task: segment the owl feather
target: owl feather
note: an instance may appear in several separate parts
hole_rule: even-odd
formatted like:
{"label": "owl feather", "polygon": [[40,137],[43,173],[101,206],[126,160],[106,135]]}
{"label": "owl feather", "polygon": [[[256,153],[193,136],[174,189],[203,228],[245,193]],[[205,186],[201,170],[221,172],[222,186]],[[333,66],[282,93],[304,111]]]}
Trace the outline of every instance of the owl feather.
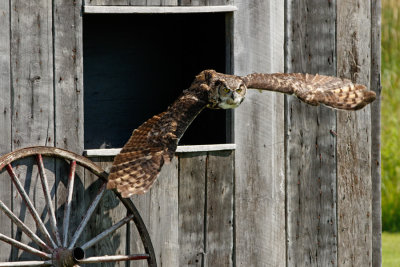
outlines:
{"label": "owl feather", "polygon": [[353,83],[349,80],[330,76],[303,74],[296,73],[292,74],[277,73],[273,74],[254,73],[243,77],[218,73],[212,70],[205,70],[198,75],[190,87],[182,93],[174,103],[164,112],[154,116],[133,131],[132,135],[119,154],[115,158],[108,179],[107,189],[116,188],[124,198],[136,194],[142,194],[148,191],[158,176],[164,163],[170,162],[175,152],[179,141],[190,124],[205,107],[212,108],[235,108],[243,101],[247,88],[274,91],[289,94],[293,94],[306,103],[315,106],[321,104],[337,109],[352,110],[359,110],[375,99],[375,93],[367,90],[365,86]]}

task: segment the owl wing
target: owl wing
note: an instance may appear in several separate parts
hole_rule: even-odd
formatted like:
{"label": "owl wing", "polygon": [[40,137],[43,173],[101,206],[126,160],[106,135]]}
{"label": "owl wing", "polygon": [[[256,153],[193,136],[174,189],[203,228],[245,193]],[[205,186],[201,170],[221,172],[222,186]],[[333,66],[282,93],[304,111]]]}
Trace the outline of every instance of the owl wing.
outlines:
{"label": "owl wing", "polygon": [[134,130],[130,138],[121,151],[115,158],[109,174],[107,188],[111,189],[115,187],[119,193],[124,197],[128,197],[134,194],[143,194],[150,188],[156,179],[164,163],[168,163],[172,158],[176,150],[177,144],[180,139],[190,124],[206,105],[208,97],[206,91],[201,88],[202,84],[193,84],[190,89],[184,91],[182,95],[164,112],[153,117]]}
{"label": "owl wing", "polygon": [[296,95],[299,99],[309,104],[316,106],[322,104],[333,108],[349,110],[358,110],[375,100],[376,96],[374,92],[370,91],[363,85],[353,83],[349,80],[329,76],[294,73],[288,74],[284,73],[266,74],[255,73],[242,77],[247,87],[257,89],[273,91]]}

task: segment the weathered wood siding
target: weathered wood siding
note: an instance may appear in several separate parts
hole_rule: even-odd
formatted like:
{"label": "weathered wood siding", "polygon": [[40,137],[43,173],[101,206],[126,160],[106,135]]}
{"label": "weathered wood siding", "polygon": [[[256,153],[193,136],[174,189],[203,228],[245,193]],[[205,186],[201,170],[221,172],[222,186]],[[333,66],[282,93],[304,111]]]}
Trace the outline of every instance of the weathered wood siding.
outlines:
{"label": "weathered wood siding", "polygon": [[[234,175],[233,171],[234,157],[234,151],[222,151],[186,153],[181,153],[169,164],[165,166],[155,184],[147,194],[133,197],[133,200],[148,228],[157,257],[157,263],[161,266],[233,266],[233,191]],[[88,251],[88,255],[112,255],[116,253],[142,253],[143,249],[134,225],[130,225],[129,231],[123,228]],[[126,210],[109,192],[104,197],[96,214],[92,219],[84,238],[88,240],[98,234],[100,229],[105,229],[118,221]],[[91,172],[85,172],[85,196],[88,200],[95,195],[99,187]],[[112,158],[108,157],[91,158],[107,171],[111,166]],[[126,240],[132,241],[128,246]],[[85,202],[85,207],[90,204]]]}
{"label": "weathered wood siding", "polygon": [[[293,97],[270,93],[249,92],[247,99],[227,121],[227,129],[234,127],[227,137],[236,143],[237,150],[178,153],[170,165],[166,165],[150,193],[132,198],[149,230],[159,266],[381,266],[380,173],[380,100],[363,110],[355,112],[334,111],[323,107],[309,107]],[[84,147],[82,1],[38,0],[32,1],[12,0],[0,2],[0,154],[31,145],[57,146],[82,154]],[[241,74],[256,72],[306,72],[342,76],[367,85],[380,95],[380,1],[265,0],[261,1],[193,0],[85,0],[86,5],[121,5],[176,6],[235,5],[239,10],[226,15],[226,71]],[[87,255],[144,252],[133,222],[87,251]],[[79,242],[92,237],[121,218],[127,210],[108,192]],[[99,187],[99,183],[92,174],[78,169],[74,193],[72,229],[76,226]],[[59,221],[63,216],[67,167],[47,159],[48,174]],[[36,227],[7,175],[1,173],[0,199],[32,228]],[[23,162],[16,172],[27,179],[24,185],[40,213],[44,215],[45,201],[37,193],[41,190],[36,169],[27,169]],[[31,258],[29,254],[14,249],[0,241],[0,261]],[[0,232],[29,243],[28,239],[0,213]],[[113,157],[100,157],[92,159],[106,169],[110,168]],[[142,262],[133,266],[147,266]]]}
{"label": "weathered wood siding", "polygon": [[372,187],[372,252],[372,266],[382,266],[382,244],[381,239],[382,235],[381,190],[381,125],[380,119],[381,117],[381,103],[380,99],[381,91],[381,14],[381,0],[371,1],[371,70],[370,87],[377,95],[377,99],[371,106],[371,165]]}
{"label": "weathered wood siding", "polygon": [[[287,244],[287,265],[292,266],[331,266],[337,263],[337,254],[336,181],[336,122],[336,112],[326,107],[312,107],[301,102],[295,97],[287,95],[285,108],[286,130],[286,187]],[[287,1],[286,56],[286,72],[317,73],[327,75],[336,75],[336,33],[335,29],[336,19],[336,1],[331,1],[306,0],[308,1]]]}
{"label": "weathered wood siding", "polygon": [[[364,109],[356,112],[338,111],[337,124],[337,144],[338,204],[338,265],[372,266],[372,200],[371,167],[371,148],[370,105]],[[369,1],[349,1],[338,0],[337,7],[337,63],[339,76],[349,78],[370,87],[371,56],[371,5]]]}
{"label": "weathered wood siding", "polygon": [[[0,152],[4,153],[11,150],[11,84],[10,47],[10,10],[8,1],[2,1],[0,4],[0,36],[2,36],[0,39],[0,86],[1,90],[0,105]],[[12,194],[11,189],[11,182],[5,172],[0,175],[0,190],[1,200],[9,207],[11,207]],[[0,215],[0,232],[6,235],[10,235],[12,230],[10,221],[7,216],[2,213]],[[0,246],[0,251],[2,252],[0,256],[0,261],[8,261],[11,249],[11,247],[7,244],[1,241]]]}
{"label": "weathered wood siding", "polygon": [[[285,266],[285,212],[284,149],[284,108],[283,95],[267,92],[249,91],[246,97],[246,101],[235,111],[234,128],[234,139],[237,146],[235,165],[235,254],[236,266]],[[242,75],[253,72],[283,72],[284,62],[283,38],[284,34],[284,1],[245,1],[237,3],[238,10],[234,15],[234,42],[233,65],[235,74]]]}

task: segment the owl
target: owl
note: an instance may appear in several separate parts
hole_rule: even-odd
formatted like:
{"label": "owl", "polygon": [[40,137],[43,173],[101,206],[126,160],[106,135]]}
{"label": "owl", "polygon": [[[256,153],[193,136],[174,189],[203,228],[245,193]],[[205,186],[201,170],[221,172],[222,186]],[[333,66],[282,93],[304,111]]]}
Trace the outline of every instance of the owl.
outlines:
{"label": "owl", "polygon": [[219,73],[213,70],[205,70],[196,76],[190,87],[181,94],[175,102],[162,113],[154,116],[134,130],[130,138],[115,158],[108,179],[107,188],[111,189],[115,188],[124,197],[129,197],[134,194],[142,194],[148,191],[156,179],[164,163],[170,162],[176,150],[179,141],[190,124],[204,108],[219,109],[232,109],[237,107],[244,101],[247,89],[255,89],[273,91],[288,94],[293,94],[305,103],[316,106],[323,104],[331,108],[349,110],[358,110],[375,100],[375,93],[367,90],[365,86],[352,83],[350,80],[327,76],[294,73],[290,74],[281,73],[269,74],[256,73],[241,77]]}

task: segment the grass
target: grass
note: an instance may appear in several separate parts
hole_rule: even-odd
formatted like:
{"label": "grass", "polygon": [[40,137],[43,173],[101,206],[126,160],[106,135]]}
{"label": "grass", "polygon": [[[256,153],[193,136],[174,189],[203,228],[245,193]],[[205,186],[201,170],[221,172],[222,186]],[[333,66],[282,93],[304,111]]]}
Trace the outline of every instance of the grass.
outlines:
{"label": "grass", "polygon": [[383,230],[393,232],[400,231],[400,139],[399,135],[400,129],[400,21],[399,17],[400,5],[400,1],[396,0],[382,0],[382,98],[382,198],[382,218]]}
{"label": "grass", "polygon": [[396,267],[400,266],[400,233],[393,233],[383,232],[382,237],[382,266],[385,267]]}

